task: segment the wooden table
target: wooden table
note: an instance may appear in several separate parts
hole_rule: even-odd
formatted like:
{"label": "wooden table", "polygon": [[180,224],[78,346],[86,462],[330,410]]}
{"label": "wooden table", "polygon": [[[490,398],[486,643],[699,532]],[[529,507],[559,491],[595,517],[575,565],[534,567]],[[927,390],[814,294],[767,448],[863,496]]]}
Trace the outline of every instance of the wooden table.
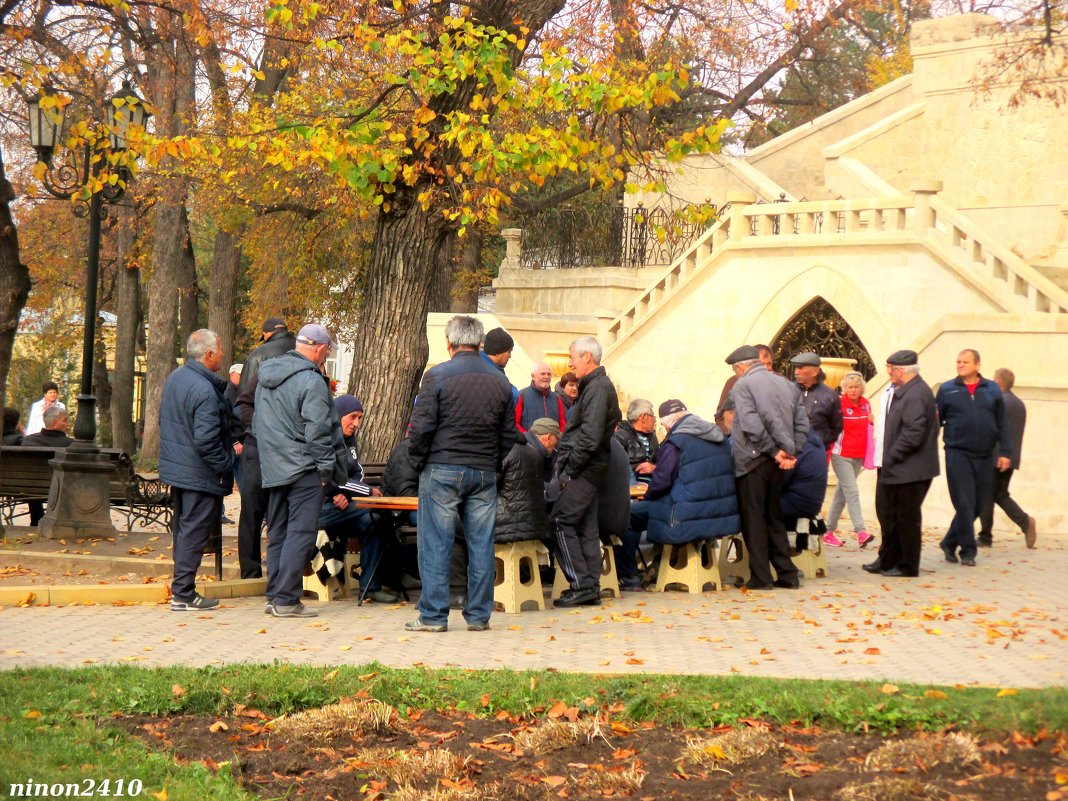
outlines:
{"label": "wooden table", "polygon": [[648,489],[648,484],[640,483],[635,485],[630,485],[630,496],[632,500],[639,500],[643,499]]}
{"label": "wooden table", "polygon": [[370,509],[404,511],[416,511],[418,507],[418,498],[413,496],[369,496],[352,498],[352,502],[356,508],[365,509]]}

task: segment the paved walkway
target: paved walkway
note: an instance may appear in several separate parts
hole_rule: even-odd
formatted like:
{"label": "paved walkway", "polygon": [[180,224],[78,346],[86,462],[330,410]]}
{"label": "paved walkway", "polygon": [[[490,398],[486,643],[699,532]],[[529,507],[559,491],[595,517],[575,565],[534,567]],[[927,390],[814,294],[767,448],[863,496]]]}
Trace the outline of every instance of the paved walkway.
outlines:
{"label": "paved walkway", "polygon": [[829,553],[830,578],[807,581],[802,590],[748,593],[733,589],[703,595],[636,593],[597,607],[493,616],[491,632],[468,633],[458,612],[446,634],[408,634],[402,624],[416,616],[412,605],[356,607],[355,601],[318,605],[322,617],[307,622],[266,617],[260,599],[232,600],[210,614],[173,613],[161,606],[12,608],[0,610],[0,668],[111,663],[202,666],[238,662],[267,663],[275,660],[314,665],[359,664],[375,659],[392,666],[460,666],[473,668],[556,669],[608,673],[643,672],[858,679],[1024,687],[1068,684],[1068,537],[1041,538],[1039,550],[1026,551],[1021,538],[1003,535],[992,550],[981,551],[979,567],[967,568],[942,562],[933,536],[925,540],[923,576],[915,581],[868,576],[859,566],[874,555],[853,548]]}

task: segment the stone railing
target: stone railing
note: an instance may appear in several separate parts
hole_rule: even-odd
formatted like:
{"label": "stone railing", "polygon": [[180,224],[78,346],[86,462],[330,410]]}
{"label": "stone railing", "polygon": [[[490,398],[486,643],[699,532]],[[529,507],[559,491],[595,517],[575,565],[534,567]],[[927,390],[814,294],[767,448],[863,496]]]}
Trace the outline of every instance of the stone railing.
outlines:
{"label": "stone railing", "polygon": [[838,245],[924,243],[1005,311],[1021,313],[1059,313],[1068,311],[1068,295],[1035,269],[984,234],[965,217],[933,197],[942,186],[935,182],[914,187],[913,196],[802,202],[753,203],[753,195],[732,195],[727,212],[621,313],[608,324],[604,337],[607,348],[614,348],[645,322],[668,298],[679,291],[727,249],[760,247],[822,247]]}

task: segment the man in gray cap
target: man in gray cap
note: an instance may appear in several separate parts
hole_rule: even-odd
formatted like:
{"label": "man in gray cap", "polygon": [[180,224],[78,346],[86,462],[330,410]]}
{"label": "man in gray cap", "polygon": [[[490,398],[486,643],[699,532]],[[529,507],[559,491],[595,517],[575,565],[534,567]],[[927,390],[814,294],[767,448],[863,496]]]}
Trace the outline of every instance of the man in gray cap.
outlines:
{"label": "man in gray cap", "polygon": [[887,359],[887,368],[894,391],[883,399],[887,406],[883,431],[881,460],[877,475],[876,510],[882,534],[878,559],[862,566],[865,571],[893,577],[918,577],[921,550],[922,504],[933,478],[939,474],[937,447],[938,420],[933,393],[919,374],[918,357],[914,351],[900,350]]}
{"label": "man in gray cap", "polygon": [[803,352],[790,359],[794,369],[794,377],[801,390],[802,401],[807,413],[811,427],[817,432],[826,449],[830,449],[843,431],[843,420],[840,396],[821,380],[821,359],[815,352]]}
{"label": "man in gray cap", "polygon": [[322,367],[334,343],[326,329],[317,323],[300,328],[293,351],[260,364],[252,430],[265,457],[260,461],[263,487],[268,490],[267,613],[279,617],[312,617],[318,614],[301,604],[303,568],[313,554],[325,487],[331,484],[340,485],[347,481],[349,454],[344,442],[339,417]]}
{"label": "man in gray cap", "polygon": [[[732,448],[743,534],[750,557],[751,577],[746,586],[750,589],[799,588],[798,572],[791,559],[789,544],[781,510],[781,495],[784,470],[792,469],[805,444],[810,425],[796,389],[789,381],[765,368],[754,346],[741,346],[725,359],[739,379],[729,393],[729,399],[734,408]],[[775,567],[777,577],[773,583],[770,565]]]}

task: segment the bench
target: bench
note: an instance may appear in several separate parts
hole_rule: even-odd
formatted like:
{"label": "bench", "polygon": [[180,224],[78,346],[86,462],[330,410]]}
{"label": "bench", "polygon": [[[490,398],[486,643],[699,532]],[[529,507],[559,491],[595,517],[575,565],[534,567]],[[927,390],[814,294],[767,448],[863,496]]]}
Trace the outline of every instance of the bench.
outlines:
{"label": "bench", "polygon": [[[169,528],[172,514],[170,488],[158,479],[145,478],[134,471],[130,457],[120,449],[101,449],[101,453],[110,461],[112,468],[109,478],[111,506],[125,516],[127,531],[131,531],[135,523],[142,525],[161,523]],[[45,447],[1,446],[0,451],[0,514],[7,524],[14,523],[16,506],[27,501],[47,501],[52,483],[52,468],[48,461],[56,457],[57,449]]]}

